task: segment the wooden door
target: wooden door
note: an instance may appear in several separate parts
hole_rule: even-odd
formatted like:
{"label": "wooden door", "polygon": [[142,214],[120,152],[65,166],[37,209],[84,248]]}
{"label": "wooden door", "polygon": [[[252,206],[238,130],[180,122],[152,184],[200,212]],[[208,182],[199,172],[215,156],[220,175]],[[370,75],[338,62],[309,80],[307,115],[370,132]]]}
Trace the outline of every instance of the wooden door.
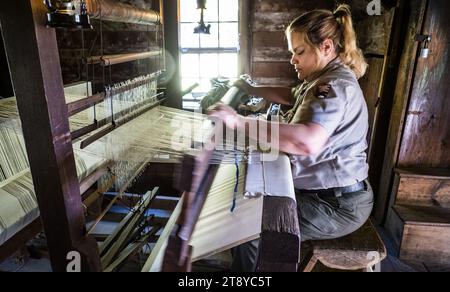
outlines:
{"label": "wooden door", "polygon": [[450,45],[450,19],[449,15],[450,5],[449,0],[429,0],[424,27],[422,33],[433,37],[429,46],[430,54],[428,58],[418,58],[417,65],[405,122],[398,163],[400,167],[450,168]]}

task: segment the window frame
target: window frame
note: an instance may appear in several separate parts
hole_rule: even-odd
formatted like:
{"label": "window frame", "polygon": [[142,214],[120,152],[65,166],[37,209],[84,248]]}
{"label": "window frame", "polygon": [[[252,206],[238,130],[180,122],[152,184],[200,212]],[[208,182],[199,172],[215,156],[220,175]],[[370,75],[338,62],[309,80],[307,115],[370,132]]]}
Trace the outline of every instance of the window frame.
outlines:
{"label": "window frame", "polygon": [[[225,20],[223,21],[220,20],[220,1],[229,1],[227,0],[217,0],[217,19],[210,21],[205,20],[205,24],[216,24],[217,34],[217,47],[206,47],[202,48],[201,39],[201,35],[198,35],[198,48],[194,47],[183,47],[181,39],[182,25],[197,24],[199,22],[181,21],[183,11],[180,10],[180,19],[179,23],[180,39],[180,68],[183,73],[183,63],[181,62],[183,55],[193,54],[198,56],[198,77],[192,77],[184,76],[181,72],[180,76],[182,82],[187,79],[195,79],[199,82],[204,81],[205,77],[202,77],[201,70],[201,61],[200,59],[202,54],[217,54],[218,62],[221,54],[232,54],[236,56],[237,64],[236,72],[238,76],[224,76],[225,78],[236,79],[241,75],[241,63],[240,65],[241,57],[240,55],[241,51],[241,40],[240,36],[241,22],[241,12],[243,0],[238,0],[237,7],[238,11],[236,21]],[[220,24],[236,24],[237,26],[236,47],[221,47],[221,35]],[[194,92],[194,93],[190,95],[193,98],[188,98],[189,95],[182,96],[183,108],[185,108],[184,103],[200,102],[202,97],[208,92]],[[182,84],[182,90],[185,90],[185,85]],[[206,77],[210,79],[215,77]],[[200,18],[200,13],[197,14]]]}

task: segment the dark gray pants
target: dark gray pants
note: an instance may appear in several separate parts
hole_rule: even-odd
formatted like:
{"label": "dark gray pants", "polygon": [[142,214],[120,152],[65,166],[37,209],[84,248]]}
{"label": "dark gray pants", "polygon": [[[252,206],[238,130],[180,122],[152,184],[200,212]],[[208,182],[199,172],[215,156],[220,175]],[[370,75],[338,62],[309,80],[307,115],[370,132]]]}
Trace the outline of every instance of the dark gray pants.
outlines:
{"label": "dark gray pants", "polygon": [[[366,181],[366,189],[357,192],[344,194],[340,197],[324,197],[312,192],[310,193],[301,193],[297,192],[296,196],[301,236],[302,241],[336,239],[350,234],[362,227],[369,217],[373,207],[373,191],[368,181]],[[248,272],[255,271],[257,259],[259,240],[255,240],[233,249],[233,261],[231,269],[236,272]]]}

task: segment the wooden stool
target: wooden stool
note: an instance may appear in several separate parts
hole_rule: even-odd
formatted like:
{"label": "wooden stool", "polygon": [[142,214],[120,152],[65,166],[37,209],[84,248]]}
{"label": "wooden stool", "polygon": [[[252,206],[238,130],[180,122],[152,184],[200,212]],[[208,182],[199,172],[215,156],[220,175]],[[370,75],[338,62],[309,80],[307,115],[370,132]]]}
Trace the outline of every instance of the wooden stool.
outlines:
{"label": "wooden stool", "polygon": [[311,272],[314,268],[318,261],[327,267],[332,269],[352,271],[362,271],[369,272],[373,271],[372,267],[380,263],[387,255],[386,249],[373,224],[368,220],[360,229],[349,235],[342,238],[332,240],[314,241],[309,242],[312,248],[306,252],[306,256],[299,266],[299,271],[306,272]]}

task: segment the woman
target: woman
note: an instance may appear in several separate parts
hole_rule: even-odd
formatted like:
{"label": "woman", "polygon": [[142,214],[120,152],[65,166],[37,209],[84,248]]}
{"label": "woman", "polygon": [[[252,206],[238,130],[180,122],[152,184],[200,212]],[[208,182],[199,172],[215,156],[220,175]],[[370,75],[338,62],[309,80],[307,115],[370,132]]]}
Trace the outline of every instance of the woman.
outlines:
{"label": "woman", "polygon": [[[368,165],[366,161],[368,122],[367,107],[357,79],[363,76],[367,67],[361,51],[357,46],[350,10],[347,5],[341,5],[334,12],[326,10],[315,10],[304,14],[293,21],[286,32],[292,57],[291,61],[302,83],[295,89],[270,87],[254,87],[244,82],[237,82],[236,85],[250,94],[260,96],[272,102],[292,106],[291,110],[284,115],[284,122],[279,125],[280,136],[279,150],[290,155],[298,206],[298,211],[302,241],[333,239],[347,235],[359,229],[369,218],[373,205],[373,193],[368,182]],[[258,241],[237,247],[232,270],[241,271],[254,271]],[[210,114],[222,120],[229,127],[244,130],[246,118],[238,115],[233,109],[219,104],[212,109]]]}

